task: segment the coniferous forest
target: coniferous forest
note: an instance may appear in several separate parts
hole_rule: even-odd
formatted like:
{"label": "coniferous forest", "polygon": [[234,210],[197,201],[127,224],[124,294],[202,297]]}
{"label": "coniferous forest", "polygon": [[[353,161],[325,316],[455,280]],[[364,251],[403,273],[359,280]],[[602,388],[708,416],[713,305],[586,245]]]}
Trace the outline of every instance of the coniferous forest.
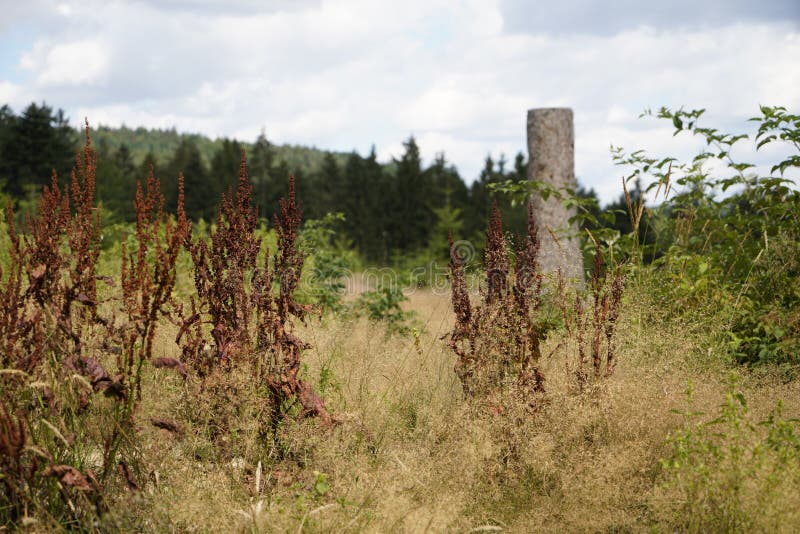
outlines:
{"label": "coniferous forest", "polygon": [[[520,151],[511,161],[504,155],[487,155],[479,177],[462,177],[442,152],[432,162],[423,162],[415,138],[405,139],[403,155],[387,163],[378,162],[374,149],[367,155],[330,152],[313,148],[275,145],[262,133],[253,143],[229,139],[212,140],[198,134],[184,134],[168,130],[99,127],[92,132],[98,159],[97,197],[106,223],[129,223],[136,220],[132,202],[137,181],[146,178],[151,163],[167,194],[166,209],[175,210],[178,174],[183,173],[187,184],[186,213],[193,220],[214,221],[217,208],[216,201],[224,191],[236,187],[241,150],[246,149],[249,161],[249,173],[259,217],[271,222],[278,206],[278,201],[289,175],[294,175],[307,220],[322,219],[327,213],[343,213],[337,232],[370,264],[391,264],[394,257],[435,247],[441,248],[440,255],[446,254],[446,232],[453,231],[478,243],[483,241],[484,224],[493,202],[497,203],[509,231],[523,232],[527,219],[526,207],[488,188],[490,184],[526,179],[526,156]],[[15,203],[28,204],[50,180],[53,169],[65,184],[80,144],[81,134],[70,125],[62,110],[34,102],[17,114],[7,106],[0,108],[0,181],[3,190]],[[623,197],[607,208],[609,214],[624,209]],[[595,192],[579,189],[578,194],[593,198]],[[617,216],[622,231],[627,220]]]}
{"label": "coniferous forest", "polygon": [[[800,196],[795,177],[800,167],[800,116],[782,107],[759,106],[750,120],[751,134],[725,133],[708,125],[705,109],[646,111],[641,118],[665,123],[675,135],[703,140],[701,152],[688,160],[631,148],[613,149],[610,158],[624,170],[619,200],[601,208],[593,191],[561,189],[527,178],[525,157],[488,156],[479,177],[461,176],[443,153],[426,163],[413,137],[394,160],[275,144],[262,134],[253,144],[162,130],[74,126],[61,110],[33,103],[19,113],[0,107],[0,179],[6,207],[0,215],[0,531],[27,532],[796,532],[800,523]],[[533,194],[572,205],[584,255],[583,278],[545,267],[546,252]],[[731,156],[738,143],[772,151],[766,169]]]}

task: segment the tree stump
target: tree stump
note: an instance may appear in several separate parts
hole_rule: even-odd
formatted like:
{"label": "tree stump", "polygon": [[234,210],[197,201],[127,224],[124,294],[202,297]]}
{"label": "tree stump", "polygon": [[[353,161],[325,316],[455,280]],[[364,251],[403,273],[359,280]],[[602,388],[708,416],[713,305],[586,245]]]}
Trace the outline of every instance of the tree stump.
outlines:
{"label": "tree stump", "polygon": [[[563,192],[567,188],[576,190],[576,180],[574,170],[574,129],[572,108],[536,108],[528,111],[527,120],[527,135],[529,156],[528,179],[544,182]],[[539,231],[540,242],[539,263],[543,273],[554,273],[560,268],[565,277],[576,280],[582,288],[584,282],[584,269],[577,225],[569,223],[569,219],[576,214],[575,208],[567,209],[560,200],[551,196],[545,201],[539,194],[534,193],[531,198],[534,210],[534,215]]]}

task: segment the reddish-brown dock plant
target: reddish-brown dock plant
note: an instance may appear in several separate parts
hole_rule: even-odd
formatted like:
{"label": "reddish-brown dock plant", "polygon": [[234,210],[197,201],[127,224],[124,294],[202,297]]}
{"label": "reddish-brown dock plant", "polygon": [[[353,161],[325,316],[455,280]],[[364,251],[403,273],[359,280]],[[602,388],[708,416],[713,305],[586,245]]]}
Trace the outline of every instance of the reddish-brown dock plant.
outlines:
{"label": "reddish-brown dock plant", "polygon": [[128,382],[128,396],[141,398],[141,370],[144,363],[152,358],[154,338],[159,319],[167,314],[167,306],[171,301],[176,279],[176,261],[190,229],[183,207],[184,197],[184,180],[181,174],[178,180],[177,218],[173,220],[164,213],[164,197],[151,165],[145,187],[139,181],[134,204],[136,215],[136,248],[130,256],[124,241],[122,245],[121,276],[122,297],[128,322],[124,335],[122,359],[120,363],[120,371]]}
{"label": "reddish-brown dock plant", "polygon": [[[177,340],[182,345],[184,356],[201,375],[207,373],[210,366],[248,364],[258,371],[270,389],[274,421],[288,400],[297,400],[302,406],[301,416],[317,416],[326,425],[332,421],[322,401],[309,384],[299,377],[302,352],[309,347],[292,332],[292,318],[303,320],[311,307],[297,303],[294,295],[300,281],[305,258],[297,243],[303,213],[295,197],[294,178],[290,177],[288,195],[279,201],[279,210],[274,221],[277,238],[277,249],[270,264],[269,254],[264,250],[262,265],[257,264],[262,251],[261,240],[257,234],[257,212],[251,200],[252,191],[247,172],[246,158],[243,150],[236,192],[224,195],[209,245],[204,239],[187,240],[187,246],[192,256],[197,299],[191,303],[191,314],[184,314]],[[202,322],[210,324],[211,343],[206,342]],[[206,348],[210,346],[214,357],[208,358]],[[277,283],[277,295],[273,295],[273,283]]]}
{"label": "reddish-brown dock plant", "polygon": [[588,364],[588,355],[591,355],[591,362],[594,378],[608,377],[613,374],[617,362],[615,337],[624,287],[624,277],[620,266],[606,266],[600,246],[596,244],[589,281],[588,304],[580,293],[576,293],[573,305],[570,311],[566,294],[563,289],[559,291],[559,300],[564,318],[567,334],[576,341],[577,359],[575,372],[579,387],[582,391],[590,377],[586,368]]}
{"label": "reddish-brown dock plant", "polygon": [[[450,335],[449,345],[457,357],[455,369],[466,395],[471,397],[482,391],[487,392],[510,385],[528,395],[544,392],[544,377],[537,366],[541,355],[540,345],[542,333],[534,319],[541,302],[542,277],[539,271],[538,260],[539,243],[538,232],[531,207],[526,235],[518,239],[513,275],[509,274],[509,261],[500,212],[495,203],[492,209],[488,228],[485,257],[486,287],[481,305],[472,307],[467,290],[463,262],[450,239],[451,254],[450,263],[452,303],[456,318],[456,323]],[[535,405],[535,399],[528,397],[528,402]]]}

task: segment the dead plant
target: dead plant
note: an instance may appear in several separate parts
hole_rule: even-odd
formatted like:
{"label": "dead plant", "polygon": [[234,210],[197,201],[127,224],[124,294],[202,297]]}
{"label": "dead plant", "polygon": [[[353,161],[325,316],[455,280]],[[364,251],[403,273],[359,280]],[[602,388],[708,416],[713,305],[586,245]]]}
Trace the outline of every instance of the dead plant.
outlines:
{"label": "dead plant", "polygon": [[122,393],[119,380],[109,375],[98,360],[92,356],[90,343],[98,328],[108,335],[108,323],[97,314],[97,266],[100,250],[100,217],[94,202],[96,157],[92,148],[87,121],[84,149],[77,155],[69,186],[62,192],[54,172],[50,186],[44,188],[37,202],[37,213],[27,217],[18,233],[10,205],[7,210],[9,257],[7,272],[0,277],[0,334],[2,338],[2,372],[0,376],[0,478],[6,490],[0,512],[10,524],[36,510],[59,521],[88,522],[101,510],[100,486],[91,469],[80,470],[70,465],[79,459],[73,436],[102,434],[86,411],[92,391],[102,391],[117,401]]}
{"label": "dead plant", "polygon": [[[294,301],[294,295],[300,280],[304,258],[297,246],[298,232],[302,219],[302,211],[295,198],[294,177],[290,178],[288,196],[279,202],[279,213],[274,217],[278,241],[271,267],[268,251],[264,252],[262,265],[257,264],[262,251],[261,239],[257,235],[257,212],[252,203],[245,154],[243,150],[236,193],[228,192],[223,197],[216,224],[210,235],[210,244],[203,239],[185,240],[193,261],[196,298],[191,299],[189,311],[180,310],[181,321],[177,339],[185,359],[201,376],[208,376],[216,367],[250,365],[269,386],[273,423],[288,403],[298,401],[302,407],[300,416],[317,416],[327,426],[332,420],[322,401],[309,384],[299,378],[302,351],[310,347],[292,333],[292,316],[302,321],[311,308]],[[211,339],[207,339],[203,324],[207,324]],[[278,285],[277,295],[273,294],[273,283]]]}
{"label": "dead plant", "polygon": [[[589,284],[589,292],[588,299],[592,306],[587,307],[582,296],[577,291],[570,310],[570,301],[561,275],[559,272],[559,301],[564,319],[567,336],[573,339],[577,350],[577,358],[575,366],[575,375],[580,390],[584,389],[593,374],[595,380],[612,375],[617,364],[615,337],[622,296],[624,291],[624,277],[620,265],[604,269],[604,261],[600,245],[596,244]],[[588,370],[590,354],[592,374]]]}
{"label": "dead plant", "polygon": [[540,344],[543,333],[534,319],[541,303],[542,278],[537,259],[539,248],[538,232],[530,206],[526,236],[518,237],[513,277],[509,273],[509,257],[499,209],[493,205],[487,235],[485,258],[486,289],[482,292],[483,300],[481,305],[473,307],[468,295],[462,259],[454,247],[450,236],[451,252],[450,265],[453,309],[456,315],[456,324],[450,335],[449,345],[457,356],[455,369],[466,395],[470,397],[482,392],[487,393],[510,384],[517,390],[523,392],[529,404],[535,404],[534,394],[544,392],[544,377],[537,366],[541,356]]}

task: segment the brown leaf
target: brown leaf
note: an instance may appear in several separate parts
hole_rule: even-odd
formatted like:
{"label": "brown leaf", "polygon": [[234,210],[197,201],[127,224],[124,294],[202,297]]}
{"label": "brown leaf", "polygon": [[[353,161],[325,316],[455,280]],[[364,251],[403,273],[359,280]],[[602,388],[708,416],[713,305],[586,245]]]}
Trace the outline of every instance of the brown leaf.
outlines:
{"label": "brown leaf", "polygon": [[41,264],[34,268],[30,275],[32,279],[37,280],[43,277],[46,271],[46,266],[45,264]]}
{"label": "brown leaf", "polygon": [[304,409],[306,415],[312,415],[318,417],[323,427],[330,427],[334,422],[327,410],[322,399],[316,393],[311,386],[306,383],[298,381],[296,388],[299,390],[298,397]]}
{"label": "brown leaf", "polygon": [[95,279],[105,282],[106,284],[110,286],[114,286],[116,284],[115,283],[114,279],[109,276],[99,276]]}
{"label": "brown leaf", "polygon": [[86,305],[95,305],[96,303],[87,295],[83,292],[80,292],[77,297],[78,302],[79,302]]}
{"label": "brown leaf", "polygon": [[200,313],[194,313],[181,324],[180,328],[175,341],[176,343],[180,343],[181,338],[185,333],[196,321],[200,319]]}
{"label": "brown leaf", "polygon": [[98,390],[103,392],[106,397],[114,397],[123,400],[127,397],[124,384],[118,379],[116,380],[111,380],[100,382],[98,385]]}
{"label": "brown leaf", "polygon": [[151,424],[156,427],[181,435],[184,433],[182,427],[176,422],[168,419],[162,418],[151,418]]}
{"label": "brown leaf", "polygon": [[80,491],[91,491],[93,490],[92,486],[84,475],[75,468],[68,465],[55,465],[47,468],[43,473],[44,476],[49,476],[58,477],[62,484],[73,488]]}
{"label": "brown leaf", "polygon": [[103,381],[110,381],[110,377],[106,371],[96,359],[89,357],[80,357],[77,362],[79,369],[83,375],[87,377],[92,385],[95,386]]}
{"label": "brown leaf", "polygon": [[504,410],[502,406],[490,406],[489,409],[490,413],[495,416],[499,416],[503,414]]}
{"label": "brown leaf", "polygon": [[78,471],[73,469],[65,474],[61,478],[61,482],[66,485],[81,491],[91,491],[92,487],[86,477]]}
{"label": "brown leaf", "polygon": [[186,365],[182,362],[175,358],[167,357],[160,357],[152,360],[152,365],[157,368],[165,368],[174,369],[180,373],[183,378],[187,378],[187,370]]}
{"label": "brown leaf", "polygon": [[121,460],[117,465],[118,469],[125,479],[128,485],[129,489],[134,490],[139,490],[139,486],[134,479],[130,469],[127,463]]}
{"label": "brown leaf", "polygon": [[89,404],[89,392],[84,386],[80,392],[78,401],[79,405],[78,407],[81,412],[87,408]]}

